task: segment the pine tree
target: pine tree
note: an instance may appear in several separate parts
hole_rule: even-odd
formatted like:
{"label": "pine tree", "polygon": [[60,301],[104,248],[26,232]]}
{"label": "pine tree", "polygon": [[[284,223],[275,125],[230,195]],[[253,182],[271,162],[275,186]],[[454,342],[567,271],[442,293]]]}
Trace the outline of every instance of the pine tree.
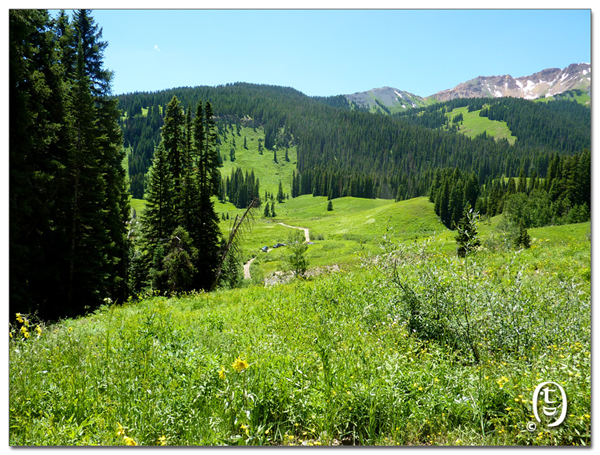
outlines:
{"label": "pine tree", "polygon": [[[162,128],[162,142],[167,154],[170,168],[171,177],[173,180],[173,190],[176,198],[173,202],[177,204],[181,201],[183,182],[184,164],[185,142],[185,123],[186,121],[184,112],[177,97],[173,96],[167,106],[164,118],[164,124]],[[177,216],[182,211],[182,207],[177,207],[176,212]]]}
{"label": "pine tree", "polygon": [[71,23],[63,10],[53,22],[46,11],[10,11],[10,70],[11,246],[11,292],[15,290],[11,303],[26,311],[37,310],[40,317],[51,318],[80,314],[87,308],[93,309],[101,304],[103,298],[122,299],[126,294],[128,246],[125,224],[129,214],[124,172],[121,165],[123,158],[121,133],[117,123],[119,116],[115,101],[108,99],[112,74],[103,68],[103,52],[108,43],[101,41],[101,32],[87,10],[77,10]]}
{"label": "pine tree", "polygon": [[450,197],[450,190],[449,185],[447,179],[443,184],[441,193],[437,196],[440,200],[439,204],[440,210],[440,218],[442,222],[446,227],[450,227],[452,219],[451,216],[451,212],[449,207]]}
{"label": "pine tree", "polygon": [[196,275],[195,263],[198,252],[193,245],[188,233],[183,227],[179,226],[174,230],[168,243],[168,251],[163,260],[163,267],[165,272],[168,289],[172,292],[181,292],[190,290],[193,284],[195,273]]}
{"label": "pine tree", "polygon": [[524,249],[528,249],[531,245],[531,239],[524,224],[522,220],[519,220],[517,233],[513,242],[515,248],[523,247]]}
{"label": "pine tree", "polygon": [[329,200],[327,207],[327,211],[333,211],[333,205],[331,200]]}
{"label": "pine tree", "polygon": [[163,142],[161,142],[155,152],[152,165],[149,171],[147,188],[144,196],[145,202],[145,207],[141,217],[142,221],[143,231],[145,245],[152,257],[157,246],[168,237],[175,228],[173,208],[173,200],[174,194],[168,155]]}
{"label": "pine tree", "polygon": [[277,201],[278,203],[282,203],[285,198],[284,191],[283,193],[282,183],[280,179],[279,184],[277,196]]}
{"label": "pine tree", "polygon": [[[219,260],[219,251],[221,240],[221,234],[216,213],[211,198],[219,193],[220,178],[218,153],[216,149],[217,131],[211,103],[206,101],[203,118],[201,102],[198,106],[195,125],[197,147],[203,147],[198,152],[198,186],[200,195],[199,204],[199,229],[190,234],[198,251],[197,270],[194,283],[196,288],[210,289],[215,279],[215,275]],[[198,143],[203,137],[203,144]]]}
{"label": "pine tree", "polygon": [[463,215],[459,222],[457,227],[458,233],[455,238],[457,243],[457,255],[460,257],[464,257],[476,250],[476,248],[480,246],[480,241],[478,237],[477,226],[478,214],[472,210],[469,205],[465,210]]}

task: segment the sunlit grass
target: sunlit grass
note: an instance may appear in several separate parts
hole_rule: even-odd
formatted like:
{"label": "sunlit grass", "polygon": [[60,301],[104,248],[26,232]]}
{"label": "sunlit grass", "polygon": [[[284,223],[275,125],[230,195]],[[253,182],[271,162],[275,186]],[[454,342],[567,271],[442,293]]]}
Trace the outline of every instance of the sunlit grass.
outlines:
{"label": "sunlit grass", "polygon": [[[466,305],[474,323],[471,334],[479,348],[479,363],[450,331],[438,339],[419,325],[410,330],[411,312],[386,259],[366,261],[372,265],[273,286],[251,285],[247,288],[179,296],[146,296],[122,305],[108,304],[89,316],[40,327],[39,337],[32,315],[11,316],[10,369],[10,445],[245,445],[318,445],[343,444],[392,445],[537,445],[590,443],[590,284],[577,268],[589,265],[589,247],[585,224],[540,230],[545,234],[555,230],[555,240],[536,239],[531,250],[519,252],[507,250],[481,251],[466,262],[443,252],[435,241],[427,243],[424,250],[408,241],[401,256],[399,279],[419,297],[423,318],[436,309],[424,297],[435,288],[435,279],[455,296],[455,305]],[[531,418],[532,390],[544,379],[561,383],[569,395],[569,416],[560,428],[530,432],[524,428]],[[453,330],[466,330],[447,313],[441,313]],[[29,338],[22,336],[27,319]],[[517,328],[523,341],[514,337]],[[485,319],[489,310],[495,317]]]}

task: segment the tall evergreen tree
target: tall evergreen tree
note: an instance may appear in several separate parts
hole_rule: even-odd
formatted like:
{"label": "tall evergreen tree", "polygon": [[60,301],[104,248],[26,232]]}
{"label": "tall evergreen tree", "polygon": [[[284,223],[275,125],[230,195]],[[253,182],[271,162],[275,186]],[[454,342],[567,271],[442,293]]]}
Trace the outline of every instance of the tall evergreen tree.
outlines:
{"label": "tall evergreen tree", "polygon": [[168,157],[171,176],[173,180],[173,191],[178,197],[175,201],[180,201],[179,196],[182,196],[184,164],[185,142],[185,115],[180,103],[176,96],[173,97],[167,106],[164,118],[164,124],[162,128],[162,141]]}
{"label": "tall evergreen tree", "polygon": [[194,126],[198,172],[197,172],[199,195],[199,211],[198,215],[199,225],[197,230],[190,232],[190,236],[194,239],[194,244],[198,250],[197,271],[194,282],[196,288],[210,289],[215,279],[215,274],[219,259],[219,247],[221,240],[221,235],[218,223],[218,217],[214,209],[214,205],[211,198],[217,195],[220,187],[220,174],[219,169],[220,163],[216,149],[217,131],[211,103],[207,101],[203,111],[201,102],[199,102]]}
{"label": "tall evergreen tree", "polygon": [[116,299],[125,297],[128,248],[125,226],[129,211],[124,172],[122,168],[123,153],[116,101],[107,99],[113,73],[103,68],[103,52],[108,43],[101,41],[101,33],[87,9],[76,11],[72,23],[62,11],[55,20],[50,20],[47,11],[11,11],[11,118],[21,126],[11,125],[11,232],[16,221],[19,225],[11,234],[11,282],[24,284],[14,295],[14,304],[24,310],[37,309],[40,316],[51,318],[82,313],[86,308],[96,308],[105,297]]}
{"label": "tall evergreen tree", "polygon": [[149,250],[152,256],[157,245],[166,239],[176,227],[174,220],[173,200],[174,195],[168,155],[163,143],[161,142],[155,152],[152,166],[149,171],[147,189],[144,196],[145,200],[145,206],[142,215],[142,222],[145,245]]}
{"label": "tall evergreen tree", "polygon": [[278,203],[282,203],[285,198],[285,196],[284,194],[281,180],[280,179],[279,184],[277,196],[277,201]]}
{"label": "tall evergreen tree", "polygon": [[457,227],[458,232],[455,238],[457,243],[457,255],[460,257],[465,257],[476,250],[480,243],[478,236],[477,226],[478,214],[472,210],[470,206],[467,206],[464,211],[463,215],[460,220]]}

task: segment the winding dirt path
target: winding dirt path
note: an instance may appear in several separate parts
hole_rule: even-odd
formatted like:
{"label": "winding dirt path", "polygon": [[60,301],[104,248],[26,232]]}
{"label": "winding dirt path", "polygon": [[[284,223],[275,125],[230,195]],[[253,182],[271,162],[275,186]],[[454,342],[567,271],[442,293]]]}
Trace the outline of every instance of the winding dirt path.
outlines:
{"label": "winding dirt path", "polygon": [[299,227],[291,226],[280,222],[279,224],[286,227],[290,228],[303,230],[305,235],[305,241],[310,243],[309,228]]}
{"label": "winding dirt path", "polygon": [[244,279],[251,279],[250,270],[251,263],[256,259],[256,257],[252,257],[246,264],[245,263],[243,268],[244,272]]}
{"label": "winding dirt path", "polygon": [[[250,271],[250,267],[252,263],[256,258],[257,257],[252,257],[248,262],[244,264],[243,268],[244,272],[244,279],[251,279]],[[279,224],[285,227],[303,230],[305,235],[305,242],[310,242],[309,228],[292,226],[280,222]],[[271,251],[273,249],[271,248],[267,250],[267,253]]]}

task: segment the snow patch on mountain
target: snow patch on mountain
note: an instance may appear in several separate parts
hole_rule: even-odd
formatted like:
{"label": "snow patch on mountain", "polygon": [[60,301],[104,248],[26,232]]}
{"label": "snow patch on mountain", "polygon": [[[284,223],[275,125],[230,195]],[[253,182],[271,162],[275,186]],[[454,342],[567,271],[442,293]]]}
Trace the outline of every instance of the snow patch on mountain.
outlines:
{"label": "snow patch on mountain", "polygon": [[444,90],[431,96],[439,101],[444,101],[459,98],[470,98],[486,96],[501,97],[506,96],[533,99],[555,95],[573,89],[589,90],[591,81],[591,64],[584,63],[570,65],[562,70],[558,68],[548,68],[532,75],[515,78],[509,75],[485,77],[481,76],[458,85],[453,89]]}

